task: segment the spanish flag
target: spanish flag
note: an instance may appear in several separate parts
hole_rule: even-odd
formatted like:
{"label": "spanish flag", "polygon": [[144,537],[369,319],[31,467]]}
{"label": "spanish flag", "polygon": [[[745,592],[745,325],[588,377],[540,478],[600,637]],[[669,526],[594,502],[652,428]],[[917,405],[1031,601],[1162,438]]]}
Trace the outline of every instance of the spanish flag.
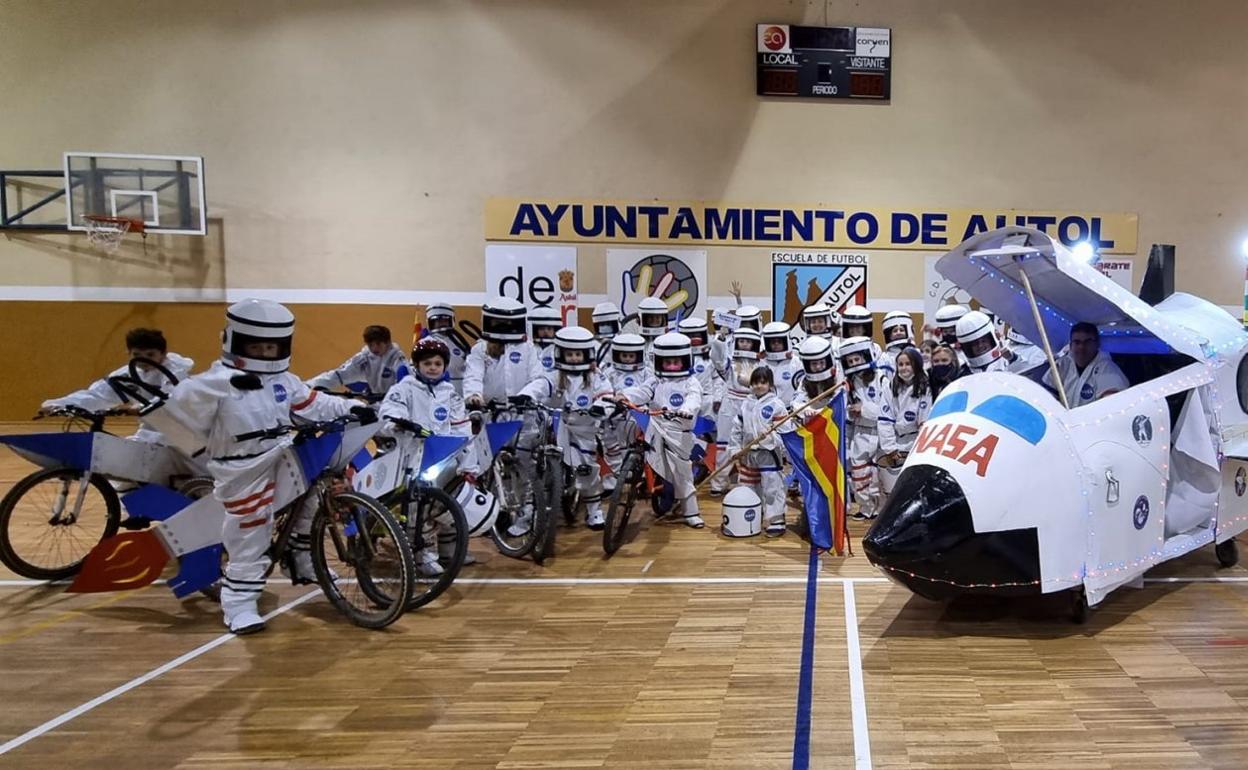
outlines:
{"label": "spanish flag", "polygon": [[832,398],[827,406],[795,431],[781,433],[798,479],[812,543],[817,549],[832,550],[838,555],[844,554],[848,540],[846,513],[846,483],[844,459],[846,455],[846,393],[843,389]]}

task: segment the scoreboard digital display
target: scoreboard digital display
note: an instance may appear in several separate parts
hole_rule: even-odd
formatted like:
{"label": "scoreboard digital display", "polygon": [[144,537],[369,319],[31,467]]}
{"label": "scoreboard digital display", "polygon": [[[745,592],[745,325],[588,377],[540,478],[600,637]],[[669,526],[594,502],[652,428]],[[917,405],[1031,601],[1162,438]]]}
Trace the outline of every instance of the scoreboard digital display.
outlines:
{"label": "scoreboard digital display", "polygon": [[758,24],[757,29],[757,95],[764,96],[806,97],[833,99],[889,99],[891,92],[891,29],[860,27],[810,27],[779,24]]}

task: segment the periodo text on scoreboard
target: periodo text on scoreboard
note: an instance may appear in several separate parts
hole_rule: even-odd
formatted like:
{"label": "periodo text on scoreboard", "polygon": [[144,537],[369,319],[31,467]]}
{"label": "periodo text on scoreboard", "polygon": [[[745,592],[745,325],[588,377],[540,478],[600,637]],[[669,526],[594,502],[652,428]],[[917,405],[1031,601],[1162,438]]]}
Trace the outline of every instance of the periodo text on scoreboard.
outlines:
{"label": "periodo text on scoreboard", "polygon": [[[1087,241],[1100,252],[1135,251],[1134,215],[1009,211],[894,211],[817,208],[775,208],[638,204],[532,202],[519,201],[515,203],[505,232],[500,232],[502,221],[491,228],[487,220],[487,238],[519,240],[708,243],[788,243],[804,245],[860,246],[903,249],[949,247],[978,233],[1009,225],[1032,227],[1055,237],[1068,246]],[[1120,243],[1111,230],[1125,229],[1130,224],[1130,243]],[[1114,227],[1106,226],[1106,216],[1114,218]]]}

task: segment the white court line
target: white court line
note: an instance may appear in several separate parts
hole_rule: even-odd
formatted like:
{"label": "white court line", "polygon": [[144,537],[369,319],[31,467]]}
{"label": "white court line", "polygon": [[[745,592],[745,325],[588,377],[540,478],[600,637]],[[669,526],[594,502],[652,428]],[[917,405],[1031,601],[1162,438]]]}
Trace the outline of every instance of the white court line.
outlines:
{"label": "white court line", "polygon": [[854,580],[843,581],[844,610],[845,616],[854,743],[855,768],[870,770],[872,765],[859,635],[854,585]]}
{"label": "white court line", "polygon": [[[549,585],[553,586],[635,584],[782,584],[805,585],[806,577],[771,576],[767,577],[644,577],[600,578],[581,577],[555,578],[480,578],[458,577],[453,584],[474,585]],[[1248,583],[1248,576],[1175,577],[1145,578],[1144,583]],[[824,576],[817,579],[823,584],[849,583],[889,583],[887,577],[845,577]],[[69,580],[52,582],[37,580],[9,579],[0,581],[0,588],[11,587],[36,587],[68,584]]]}
{"label": "white court line", "polygon": [[[210,651],[227,643],[237,637],[231,633],[226,633],[209,642],[109,691],[26,732],[0,745],[0,755],[7,753],[84,714]],[[290,602],[277,608],[264,616],[263,620],[267,621],[296,607],[322,594],[318,588]]]}

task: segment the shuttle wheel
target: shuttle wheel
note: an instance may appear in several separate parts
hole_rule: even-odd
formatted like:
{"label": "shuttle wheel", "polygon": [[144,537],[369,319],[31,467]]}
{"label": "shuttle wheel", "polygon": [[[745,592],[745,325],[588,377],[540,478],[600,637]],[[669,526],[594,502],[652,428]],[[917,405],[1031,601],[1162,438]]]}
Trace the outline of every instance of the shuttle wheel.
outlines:
{"label": "shuttle wheel", "polygon": [[1087,621],[1089,613],[1089,607],[1086,592],[1083,585],[1070,590],[1071,598],[1071,618],[1072,622],[1079,625],[1083,625]]}
{"label": "shuttle wheel", "polygon": [[1215,548],[1215,554],[1220,565],[1225,568],[1233,567],[1238,563],[1239,555],[1236,540],[1232,538],[1216,545]]}

